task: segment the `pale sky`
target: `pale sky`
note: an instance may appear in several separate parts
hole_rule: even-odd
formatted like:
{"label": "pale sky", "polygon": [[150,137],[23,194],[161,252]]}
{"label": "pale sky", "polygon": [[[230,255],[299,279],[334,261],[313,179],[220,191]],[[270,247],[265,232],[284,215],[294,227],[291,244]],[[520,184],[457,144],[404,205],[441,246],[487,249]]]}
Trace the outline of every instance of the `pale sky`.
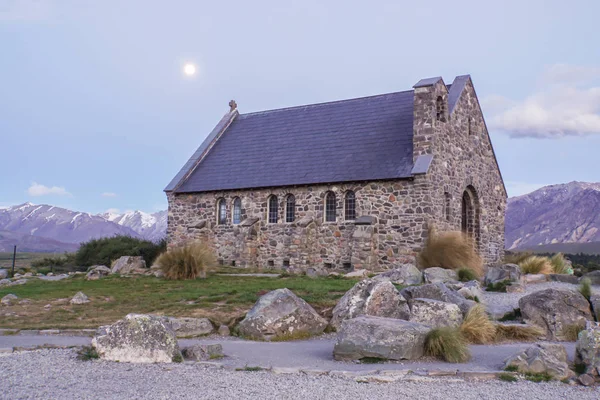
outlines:
{"label": "pale sky", "polygon": [[[600,182],[600,55],[597,44],[597,18],[600,13],[598,0],[551,1],[542,0],[490,2],[472,1],[256,1],[47,0],[0,0],[0,172],[0,206],[26,202],[45,203],[98,213],[110,209],[139,209],[150,212],[167,208],[163,189],[227,110],[229,100],[236,99],[240,113],[406,90],[420,79],[440,75],[450,84],[456,75],[471,74],[482,106],[510,196],[519,195],[545,185],[575,180]],[[182,69],[187,61],[196,65],[195,77],[185,76]]]}

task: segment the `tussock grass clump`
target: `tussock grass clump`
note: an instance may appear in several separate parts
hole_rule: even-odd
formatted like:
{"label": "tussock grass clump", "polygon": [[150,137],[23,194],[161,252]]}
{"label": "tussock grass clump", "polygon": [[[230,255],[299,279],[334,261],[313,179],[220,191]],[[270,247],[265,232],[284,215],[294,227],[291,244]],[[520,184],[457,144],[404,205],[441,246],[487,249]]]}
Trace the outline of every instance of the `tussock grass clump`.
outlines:
{"label": "tussock grass clump", "polygon": [[457,273],[459,281],[464,282],[468,282],[473,280],[477,280],[477,276],[474,271],[471,270],[466,268],[462,268],[457,271]]}
{"label": "tussock grass clump", "polygon": [[579,291],[589,302],[592,293],[591,284],[591,280],[588,278],[583,278],[580,283]]}
{"label": "tussock grass clump", "polygon": [[525,373],[525,379],[526,379],[530,381],[538,383],[541,382],[548,382],[552,380],[552,376],[547,373],[543,372],[545,373]]}
{"label": "tussock grass clump", "polygon": [[161,268],[166,279],[175,280],[180,280],[202,278],[206,278],[206,272],[216,266],[216,259],[212,250],[206,245],[200,242],[196,242],[184,246],[171,249],[163,253],[158,257],[157,262]]}
{"label": "tussock grass clump", "polygon": [[428,334],[425,341],[425,351],[426,355],[436,357],[452,363],[462,363],[467,361],[470,359],[471,355],[467,344],[458,328],[446,327],[442,327],[431,330]]}
{"label": "tussock grass clump", "polygon": [[577,324],[570,324],[572,325],[568,325],[564,326],[561,333],[566,340],[574,342],[578,340],[578,336],[581,331],[585,329],[585,327],[581,325]]}
{"label": "tussock grass clump", "polygon": [[419,256],[419,263],[422,268],[438,267],[455,270],[464,269],[470,270],[478,277],[483,276],[483,263],[481,257],[477,254],[473,240],[461,232],[457,231],[442,232],[440,234],[430,227],[427,241]]}
{"label": "tussock grass clump", "polygon": [[544,334],[544,330],[541,328],[536,326],[526,325],[512,324],[508,325],[502,324],[495,324],[496,330],[496,341],[508,340],[523,341],[535,341]]}
{"label": "tussock grass clump", "polygon": [[99,355],[94,347],[90,346],[82,346],[77,352],[77,359],[81,361],[88,361],[99,358]]}
{"label": "tussock grass clump", "polygon": [[464,338],[470,343],[481,344],[485,344],[492,343],[496,336],[496,327],[490,320],[483,306],[481,305],[476,305],[470,309],[466,315],[459,329]]}
{"label": "tussock grass clump", "polygon": [[519,265],[521,262],[530,257],[533,256],[533,252],[514,252],[506,251],[503,259],[503,263],[506,264],[515,264]]}
{"label": "tussock grass clump", "polygon": [[513,374],[509,373],[501,373],[498,375],[498,379],[508,382],[515,382],[518,380]]}
{"label": "tussock grass clump", "polygon": [[550,262],[554,273],[559,274],[565,274],[569,273],[568,265],[565,258],[563,254],[559,252],[550,258]]}
{"label": "tussock grass clump", "polygon": [[523,274],[549,274],[553,273],[552,265],[549,258],[540,256],[530,256],[518,264]]}

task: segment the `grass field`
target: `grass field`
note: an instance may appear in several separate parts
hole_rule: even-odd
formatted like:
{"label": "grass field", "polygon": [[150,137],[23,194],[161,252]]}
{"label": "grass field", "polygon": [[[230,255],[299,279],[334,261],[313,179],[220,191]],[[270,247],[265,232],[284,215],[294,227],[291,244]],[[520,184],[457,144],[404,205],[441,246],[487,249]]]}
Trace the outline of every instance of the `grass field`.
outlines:
{"label": "grass field", "polygon": [[[32,261],[42,258],[47,257],[52,257],[58,255],[55,253],[31,253],[17,252],[16,257],[15,267],[15,271],[21,268],[29,268]],[[13,253],[11,252],[0,252],[0,268],[5,269],[11,269],[12,265]]]}
{"label": "grass field", "polygon": [[[57,328],[95,328],[101,325],[112,323],[129,313],[152,313],[172,316],[209,317],[217,324],[233,322],[236,318],[242,318],[262,294],[278,288],[288,288],[308,302],[318,311],[333,307],[341,296],[354,285],[357,281],[332,277],[313,279],[303,276],[274,278],[222,276],[211,273],[205,280],[171,281],[143,276],[129,278],[113,276],[94,281],[86,281],[82,275],[62,281],[50,282],[32,279],[27,284],[0,289],[0,298],[9,293],[17,295],[19,299],[30,299],[30,304],[15,305],[1,308],[0,328],[38,329]],[[83,291],[92,301],[84,305],[70,305],[68,301],[77,291]],[[48,304],[52,304],[49,309],[44,308]],[[7,311],[12,315],[5,315]]]}

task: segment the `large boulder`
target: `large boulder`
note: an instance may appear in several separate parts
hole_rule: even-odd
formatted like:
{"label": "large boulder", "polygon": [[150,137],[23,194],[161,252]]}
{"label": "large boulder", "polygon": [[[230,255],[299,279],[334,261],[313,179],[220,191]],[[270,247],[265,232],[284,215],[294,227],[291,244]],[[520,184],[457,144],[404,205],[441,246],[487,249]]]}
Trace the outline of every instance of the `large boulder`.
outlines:
{"label": "large boulder", "polygon": [[413,299],[419,298],[423,298],[442,301],[444,302],[456,304],[464,315],[474,306],[477,304],[475,301],[466,299],[461,295],[445,286],[442,282],[437,284],[428,284],[420,286],[414,286],[405,288],[400,292],[403,296],[410,304]]}
{"label": "large boulder", "polygon": [[395,284],[404,285],[417,285],[422,283],[423,279],[423,274],[417,267],[412,264],[403,264],[391,270],[378,275],[373,279],[378,280],[388,280]]}
{"label": "large boulder", "polygon": [[87,295],[80,291],[81,292],[76,293],[70,301],[70,304],[76,305],[80,305],[85,304],[90,302],[90,301]]}
{"label": "large boulder", "polygon": [[583,327],[587,321],[593,320],[589,303],[585,297],[576,291],[550,288],[527,295],[523,297],[519,300],[519,306],[522,316],[525,321],[539,326],[545,329],[547,340],[568,340],[568,331],[574,326],[579,326]]}
{"label": "large boulder", "polygon": [[594,285],[600,285],[600,270],[597,270],[590,272],[582,276],[581,279],[587,278],[590,279],[591,283]]}
{"label": "large boulder", "polygon": [[214,326],[208,318],[171,317],[161,317],[164,324],[172,330],[173,330],[178,338],[189,338],[202,336],[210,334],[214,332]]}
{"label": "large boulder", "polygon": [[600,323],[592,322],[588,322],[585,330],[580,331],[576,346],[575,363],[585,365],[586,369],[585,373],[595,376],[600,376]]}
{"label": "large boulder", "polygon": [[425,340],[430,328],[424,325],[398,319],[369,316],[361,316],[356,318],[343,321],[334,348],[333,353],[335,360],[359,360],[363,358],[374,358],[396,360],[414,360],[423,356]]}
{"label": "large boulder", "polygon": [[86,280],[96,280],[100,279],[100,278],[108,275],[111,273],[111,269],[103,265],[98,265],[90,267],[86,275]]}
{"label": "large boulder", "polygon": [[440,283],[453,282],[458,281],[458,275],[454,270],[437,267],[431,267],[433,268],[428,268],[423,271],[423,276],[425,283]]}
{"label": "large boulder", "polygon": [[401,295],[393,284],[387,280],[367,279],[359,282],[344,295],[339,301],[333,311],[330,326],[336,330],[340,328],[343,320],[350,319],[363,315],[367,315],[408,320],[410,312],[406,299]]}
{"label": "large boulder", "polygon": [[159,317],[137,314],[129,314],[123,319],[110,326],[101,327],[92,340],[92,345],[98,353],[100,358],[113,361],[141,363],[152,363],[161,362],[168,363],[182,359],[175,334],[171,329],[167,327]]}
{"label": "large boulder", "polygon": [[505,368],[510,367],[517,368],[520,373],[527,373],[540,374],[545,373],[558,380],[567,379],[575,375],[570,369],[568,363],[568,359],[566,350],[564,346],[559,344],[540,343],[529,347],[523,351],[519,352],[505,360]]}
{"label": "large boulder", "polygon": [[14,301],[18,299],[18,298],[16,295],[12,294],[7,294],[0,300],[0,304],[5,305],[3,306],[8,306],[12,305]]}
{"label": "large boulder", "polygon": [[454,327],[458,327],[464,318],[459,308],[456,304],[444,302],[436,300],[418,298],[412,300],[410,306],[410,321],[422,324],[434,328],[447,326]]}
{"label": "large boulder", "polygon": [[0,280],[5,279],[8,277],[8,271],[4,269],[0,269]]}
{"label": "large boulder", "polygon": [[143,274],[148,274],[150,269],[146,268],[146,264],[142,256],[123,256],[118,259],[112,264],[111,273],[118,273],[122,275]]}
{"label": "large boulder", "polygon": [[270,340],[275,338],[286,339],[300,338],[319,334],[323,332],[327,325],[327,321],[320,316],[311,306],[288,289],[284,288],[272,291],[260,297],[238,326],[239,333],[244,337],[259,340]]}
{"label": "large boulder", "polygon": [[484,284],[493,284],[505,281],[519,282],[521,277],[521,270],[519,266],[515,264],[503,264],[505,265],[489,266],[484,279]]}

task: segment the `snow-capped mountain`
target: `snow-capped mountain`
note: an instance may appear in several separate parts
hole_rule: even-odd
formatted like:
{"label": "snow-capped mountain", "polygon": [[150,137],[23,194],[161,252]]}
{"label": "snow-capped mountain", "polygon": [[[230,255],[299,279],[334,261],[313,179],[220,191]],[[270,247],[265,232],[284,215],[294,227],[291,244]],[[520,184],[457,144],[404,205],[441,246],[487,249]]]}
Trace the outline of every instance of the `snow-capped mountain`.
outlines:
{"label": "snow-capped mountain", "polygon": [[104,213],[99,215],[109,221],[117,224],[131,229],[147,240],[158,241],[164,238],[166,234],[167,224],[167,210],[150,214],[142,211],[129,211],[122,214],[109,212]]}

